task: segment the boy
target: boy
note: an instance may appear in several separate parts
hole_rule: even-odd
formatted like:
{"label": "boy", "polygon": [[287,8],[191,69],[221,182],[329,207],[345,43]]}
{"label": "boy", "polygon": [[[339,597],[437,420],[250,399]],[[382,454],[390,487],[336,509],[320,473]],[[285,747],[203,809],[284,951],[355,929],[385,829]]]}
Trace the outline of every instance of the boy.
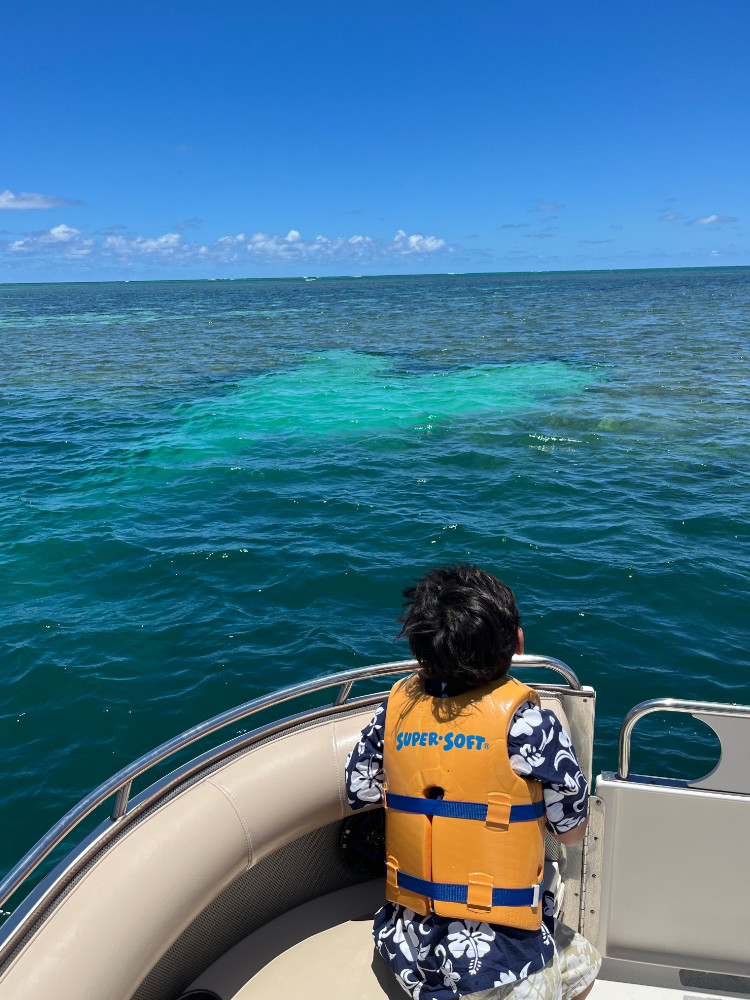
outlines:
{"label": "boy", "polygon": [[585,939],[552,917],[552,895],[541,892],[545,827],[565,845],[581,843],[587,823],[588,788],[569,739],[553,712],[540,709],[537,693],[508,675],[513,653],[523,653],[523,634],[513,592],[496,578],[472,565],[434,568],[406,591],[402,631],[421,670],[395,684],[346,761],[348,800],[353,809],[385,800],[386,810],[386,904],[375,916],[373,934],[378,953],[413,1000],[442,1000],[468,995],[474,1000],[583,1000],[593,986],[601,957]]}

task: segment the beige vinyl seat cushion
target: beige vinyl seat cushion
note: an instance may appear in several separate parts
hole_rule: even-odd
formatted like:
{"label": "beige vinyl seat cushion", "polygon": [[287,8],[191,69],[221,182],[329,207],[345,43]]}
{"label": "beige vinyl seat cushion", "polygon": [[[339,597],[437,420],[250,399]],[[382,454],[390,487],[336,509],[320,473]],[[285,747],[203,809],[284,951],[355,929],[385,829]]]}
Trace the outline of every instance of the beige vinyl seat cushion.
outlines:
{"label": "beige vinyl seat cushion", "polygon": [[[283,993],[291,997],[320,998],[324,1000],[379,1000],[383,997],[404,998],[405,994],[373,948],[372,917],[385,901],[385,885],[381,878],[331,893],[290,910],[241,941],[198,977],[189,990],[207,990],[226,1000],[263,1000]],[[545,867],[545,885],[555,889],[558,884],[556,869],[548,863]]]}
{"label": "beige vinyl seat cushion", "polygon": [[[349,815],[344,779],[345,758],[372,714],[372,707],[325,720],[259,745],[229,761],[129,827],[81,875],[44,921],[40,922],[0,974],[0,1000],[103,1000],[129,1000],[152,968],[191,923],[227,885],[273,851],[310,832]],[[555,698],[549,706],[566,722]]]}

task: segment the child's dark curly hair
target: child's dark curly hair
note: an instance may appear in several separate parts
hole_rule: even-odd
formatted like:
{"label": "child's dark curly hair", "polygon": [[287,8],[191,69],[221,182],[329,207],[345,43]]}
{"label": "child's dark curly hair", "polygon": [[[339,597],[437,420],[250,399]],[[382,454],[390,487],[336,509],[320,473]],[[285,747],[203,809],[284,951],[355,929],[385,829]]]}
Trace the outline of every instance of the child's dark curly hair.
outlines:
{"label": "child's dark curly hair", "polygon": [[420,665],[424,677],[449,682],[455,689],[468,690],[504,676],[510,668],[512,656],[516,652],[520,617],[513,592],[499,580],[475,565],[459,564],[431,569],[412,587],[404,589],[404,610],[399,620],[404,624],[397,638],[406,637],[413,655]]}

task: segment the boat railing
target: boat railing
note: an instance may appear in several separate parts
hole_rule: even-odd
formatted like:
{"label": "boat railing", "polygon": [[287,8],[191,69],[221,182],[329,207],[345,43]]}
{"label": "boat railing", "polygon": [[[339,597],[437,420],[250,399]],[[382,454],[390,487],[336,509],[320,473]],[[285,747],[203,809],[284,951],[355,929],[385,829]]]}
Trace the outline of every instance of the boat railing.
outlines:
{"label": "boat railing", "polygon": [[[115,799],[110,819],[111,824],[121,824],[126,820],[133,781],[197,741],[227,726],[241,721],[266,709],[331,688],[339,688],[331,705],[296,715],[287,720],[288,724],[274,727],[275,733],[334,712],[344,707],[366,706],[382,698],[383,692],[350,700],[350,694],[355,683],[375,678],[411,672],[418,667],[414,660],[392,662],[348,670],[300,683],[249,701],[217,715],[189,729],[147,753],[113,775],[81,800],[55,824],[0,882],[0,908],[62,840],[92,812],[113,795]],[[513,666],[517,668],[546,668],[563,676],[570,690],[581,691],[581,685],[575,673],[563,662],[551,657],[524,654],[513,657]],[[206,767],[227,752],[219,746],[213,757],[210,753],[201,758],[201,766]]]}
{"label": "boat railing", "polygon": [[645,701],[632,708],[622,723],[619,739],[618,770],[617,776],[621,780],[628,780],[630,773],[630,749],[632,732],[637,722],[645,716],[654,712],[668,712],[688,714],[708,723],[711,717],[722,718],[743,718],[750,719],[750,706],[668,698]]}

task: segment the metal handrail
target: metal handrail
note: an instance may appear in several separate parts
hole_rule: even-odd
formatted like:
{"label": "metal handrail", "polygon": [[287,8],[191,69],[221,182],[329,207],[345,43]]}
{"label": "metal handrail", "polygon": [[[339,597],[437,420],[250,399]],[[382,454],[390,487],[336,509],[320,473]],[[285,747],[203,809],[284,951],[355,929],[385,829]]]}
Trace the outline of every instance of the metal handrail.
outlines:
{"label": "metal handrail", "polygon": [[750,706],[731,704],[705,702],[668,698],[647,700],[634,707],[624,719],[619,736],[618,775],[619,780],[627,780],[630,773],[630,743],[632,730],[637,722],[646,715],[658,711],[690,714],[711,715],[729,717],[743,717],[750,718]]}
{"label": "metal handrail", "polygon": [[[267,708],[332,687],[340,687],[332,707],[344,706],[355,683],[361,680],[414,671],[418,666],[415,660],[405,660],[353,669],[291,686],[244,703],[217,715],[189,729],[147,753],[116,773],[82,799],[57,822],[11,870],[0,883],[0,907],[9,898],[59,843],[96,808],[113,795],[117,795],[110,819],[114,824],[126,816],[132,782],[156,765],[204,737],[226,726],[240,721]],[[565,664],[555,658],[525,654],[513,657],[513,667],[544,667],[563,675],[572,690],[582,690],[576,674]]]}

